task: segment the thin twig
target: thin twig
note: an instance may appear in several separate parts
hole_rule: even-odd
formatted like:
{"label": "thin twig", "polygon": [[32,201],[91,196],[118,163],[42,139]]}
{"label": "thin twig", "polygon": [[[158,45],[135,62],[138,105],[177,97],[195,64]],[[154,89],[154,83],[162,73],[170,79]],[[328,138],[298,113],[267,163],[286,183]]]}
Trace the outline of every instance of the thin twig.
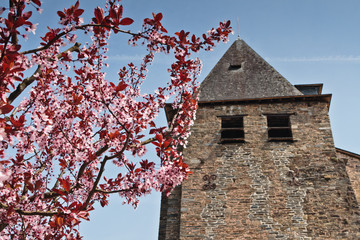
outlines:
{"label": "thin twig", "polygon": [[132,190],[130,189],[125,189],[117,190],[107,191],[100,189],[96,189],[95,192],[97,192],[105,194],[110,194],[122,192],[126,192]]}
{"label": "thin twig", "polygon": [[[70,31],[66,31],[62,32],[57,35],[52,39],[45,45],[42,47],[41,47],[34,49],[21,52],[20,54],[24,54],[24,55],[38,52],[46,49],[50,47],[52,44],[65,35],[71,32],[71,29]],[[132,36],[136,36],[140,34],[136,34],[129,31],[125,31],[120,29],[116,27],[98,24],[84,24],[86,25],[76,26],[75,29],[79,30],[83,30],[88,27],[105,27],[110,28],[119,32],[132,35]]]}
{"label": "thin twig", "polygon": [[21,214],[19,214],[22,222],[22,227],[21,225],[22,231],[23,239],[26,240],[25,225],[23,217]]}

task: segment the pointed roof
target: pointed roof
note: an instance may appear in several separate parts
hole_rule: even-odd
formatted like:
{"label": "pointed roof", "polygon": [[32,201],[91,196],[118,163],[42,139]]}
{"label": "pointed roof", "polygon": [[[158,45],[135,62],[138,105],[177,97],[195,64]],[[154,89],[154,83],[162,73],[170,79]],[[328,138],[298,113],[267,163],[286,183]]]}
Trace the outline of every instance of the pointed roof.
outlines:
{"label": "pointed roof", "polygon": [[293,96],[304,95],[291,84],[269,64],[241,39],[237,39],[231,46],[211,71],[202,83],[201,86],[200,101],[238,100],[243,99],[249,99],[283,96]]}

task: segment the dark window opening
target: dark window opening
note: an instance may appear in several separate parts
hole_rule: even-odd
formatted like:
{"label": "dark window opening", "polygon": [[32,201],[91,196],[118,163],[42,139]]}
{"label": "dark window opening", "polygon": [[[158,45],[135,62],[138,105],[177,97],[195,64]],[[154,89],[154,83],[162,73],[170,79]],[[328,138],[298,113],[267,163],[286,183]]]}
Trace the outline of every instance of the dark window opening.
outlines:
{"label": "dark window opening", "polygon": [[242,130],[222,130],[222,131],[221,135],[222,139],[236,139],[241,138],[239,139],[244,139],[244,131]]}
{"label": "dark window opening", "polygon": [[267,116],[268,128],[268,137],[269,141],[293,141],[292,132],[291,130],[290,119],[289,115],[269,115]]}
{"label": "dark window opening", "polygon": [[244,131],[243,116],[222,116],[221,119],[221,143],[229,143],[240,142],[244,142],[244,135],[245,137]]}
{"label": "dark window opening", "polygon": [[237,70],[241,68],[241,64],[237,64],[235,65],[231,65],[229,66],[229,70]]}
{"label": "dark window opening", "polygon": [[297,89],[305,95],[321,95],[323,84],[304,84],[300,85],[294,85]]}
{"label": "dark window opening", "polygon": [[243,117],[241,116],[238,116],[234,117],[222,117],[222,128],[243,128]]}

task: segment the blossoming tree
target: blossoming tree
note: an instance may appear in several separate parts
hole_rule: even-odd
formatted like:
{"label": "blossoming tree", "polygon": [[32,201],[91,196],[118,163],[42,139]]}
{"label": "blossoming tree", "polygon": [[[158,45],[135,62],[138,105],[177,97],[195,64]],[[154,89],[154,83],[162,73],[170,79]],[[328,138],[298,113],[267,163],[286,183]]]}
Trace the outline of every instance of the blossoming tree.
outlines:
{"label": "blossoming tree", "polygon": [[[36,26],[31,20],[32,10],[41,11],[41,0],[9,0],[9,5],[0,8],[0,200],[0,239],[80,239],[80,235],[75,227],[84,219],[89,220],[89,213],[97,201],[103,206],[107,205],[109,195],[118,194],[125,202],[136,206],[140,196],[150,193],[152,189],[168,192],[183,181],[190,172],[178,149],[185,145],[197,106],[198,85],[196,78],[200,71],[201,65],[199,60],[190,58],[190,54],[201,49],[210,50],[215,42],[226,41],[231,30],[229,22],[220,23],[219,27],[199,37],[180,30],[172,37],[161,24],[162,14],[158,13],[144,20],[142,30],[138,32],[125,31],[122,27],[134,23],[131,18],[123,17],[123,9],[118,0],[108,0],[103,8],[97,7],[94,11],[94,16],[89,23],[84,23],[81,17],[84,11],[77,2],[68,8],[57,12],[60,21],[58,27],[50,28],[41,39],[41,46],[33,49],[22,49],[21,43],[28,32],[35,32]],[[131,63],[119,70],[117,79],[106,79],[104,57],[108,51],[107,47],[110,34],[129,36],[130,45],[144,44],[147,51],[139,67]],[[174,61],[169,68],[169,82],[152,93],[145,94],[140,90],[148,68],[158,52],[173,54]],[[168,126],[156,126],[155,119],[169,97],[174,100],[175,116]],[[156,148],[157,155],[160,159],[160,165],[142,158],[149,143]],[[90,34],[91,41],[84,45],[75,42],[77,34]],[[103,174],[106,165],[118,169],[118,175],[112,178]],[[14,102],[21,94],[26,98],[15,106]]]}

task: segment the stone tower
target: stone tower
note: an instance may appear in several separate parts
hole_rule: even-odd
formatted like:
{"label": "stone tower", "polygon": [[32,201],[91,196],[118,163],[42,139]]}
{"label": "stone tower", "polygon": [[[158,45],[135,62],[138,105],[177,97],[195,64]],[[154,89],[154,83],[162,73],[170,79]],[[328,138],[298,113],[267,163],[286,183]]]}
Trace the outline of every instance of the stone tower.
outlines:
{"label": "stone tower", "polygon": [[[169,197],[162,196],[159,240],[180,239],[250,239],[360,239],[359,206],[346,167],[346,162],[360,165],[359,155],[335,148],[333,141],[328,113],[331,95],[321,93],[322,84],[300,85],[292,85],[242,40],[236,40],[202,83],[197,118],[193,127],[188,146],[184,151],[184,155],[193,173],[182,185],[177,187]],[[360,176],[360,170],[353,166],[354,174]],[[171,109],[168,105],[167,117],[171,119]],[[355,176],[354,181],[359,191],[359,181]]]}

